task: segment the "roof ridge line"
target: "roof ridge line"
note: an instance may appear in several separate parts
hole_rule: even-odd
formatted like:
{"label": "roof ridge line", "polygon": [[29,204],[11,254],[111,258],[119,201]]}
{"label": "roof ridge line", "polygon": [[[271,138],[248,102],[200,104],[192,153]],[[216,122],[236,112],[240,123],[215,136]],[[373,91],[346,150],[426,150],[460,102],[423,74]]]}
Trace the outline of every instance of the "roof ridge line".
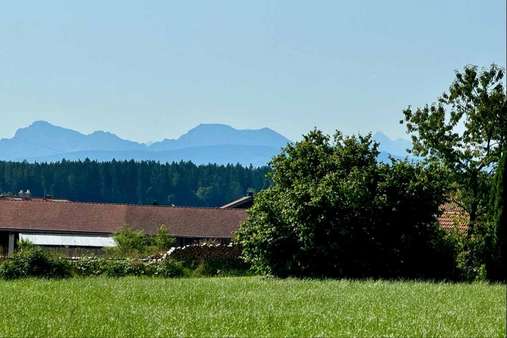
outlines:
{"label": "roof ridge line", "polygon": [[64,200],[59,200],[55,201],[51,199],[41,199],[43,198],[35,199],[24,200],[12,199],[1,199],[0,197],[0,202],[6,202],[4,201],[13,202],[19,202],[42,203],[47,203],[49,202],[67,204],[72,204],[99,205],[103,205],[124,206],[147,207],[162,208],[185,209],[191,209],[214,210],[219,210],[236,211],[240,209],[226,209],[219,207],[206,207],[184,206],[160,205],[138,204],[131,203],[99,202],[78,201]]}

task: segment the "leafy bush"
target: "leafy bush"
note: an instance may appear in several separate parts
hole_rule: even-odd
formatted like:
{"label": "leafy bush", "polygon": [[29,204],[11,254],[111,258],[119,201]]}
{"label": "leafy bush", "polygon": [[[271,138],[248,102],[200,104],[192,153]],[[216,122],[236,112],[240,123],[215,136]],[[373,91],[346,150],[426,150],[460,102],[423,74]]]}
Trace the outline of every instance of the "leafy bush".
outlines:
{"label": "leafy bush", "polygon": [[193,270],[192,275],[195,277],[227,276],[244,276],[250,274],[249,268],[244,262],[241,264],[236,264],[230,261],[221,259],[208,259],[198,264],[196,268]]}
{"label": "leafy bush", "polygon": [[157,266],[158,263],[149,260],[145,261],[138,259],[109,259],[101,257],[84,257],[71,261],[76,275],[85,276],[96,276],[103,275],[111,277],[136,276],[151,276],[156,274]]}
{"label": "leafy bush", "polygon": [[26,245],[23,245],[21,250],[18,250],[12,257],[5,261],[0,266],[0,277],[6,279],[11,279],[29,277],[58,278],[65,278],[71,276],[71,264],[65,259],[54,257],[40,248]]}
{"label": "leafy bush", "polygon": [[156,274],[162,277],[166,277],[170,278],[181,277],[188,275],[188,269],[185,268],[181,262],[176,261],[172,259],[164,259],[157,264],[156,269]]}
{"label": "leafy bush", "polygon": [[98,276],[104,274],[107,268],[108,260],[104,259],[105,258],[92,256],[90,257],[81,257],[72,261],[73,269],[77,275],[82,276]]}
{"label": "leafy bush", "polygon": [[143,230],[135,230],[127,226],[125,226],[113,235],[113,237],[116,243],[116,247],[112,248],[111,247],[111,251],[118,254],[122,256],[126,256],[141,255],[145,253],[147,247],[151,244],[147,237],[144,234]]}
{"label": "leafy bush", "polygon": [[142,259],[132,258],[114,259],[99,257],[86,257],[74,260],[73,264],[76,275],[87,276],[103,275],[113,277],[119,277],[131,275],[141,276],[181,277],[190,275],[199,276],[232,275],[244,274],[248,270],[248,266],[240,257],[241,251],[236,247],[222,245],[205,244],[201,245],[193,245],[182,247],[173,248],[161,259]]}
{"label": "leafy bush", "polygon": [[174,248],[169,251],[169,258],[180,261],[187,267],[194,270],[194,275],[199,276],[230,275],[243,275],[249,270],[249,266],[241,257],[241,251],[239,247],[226,245],[204,243],[204,244],[186,246]]}
{"label": "leafy bush", "polygon": [[130,271],[130,266],[129,261],[125,260],[109,260],[105,266],[105,270],[104,272],[106,276],[111,277],[121,277],[128,276]]}
{"label": "leafy bush", "polygon": [[396,160],[389,164],[377,164],[378,149],[370,137],[344,137],[338,132],[332,141],[319,131],[315,130],[304,137],[303,141],[288,145],[281,154],[273,159],[271,175],[273,186],[257,194],[247,220],[239,229],[236,240],[242,247],[244,257],[258,272],[283,276],[371,277],[453,278],[455,253],[437,224],[438,207],[445,201],[447,189],[447,173],[442,167],[432,164],[414,164]]}
{"label": "leafy bush", "polygon": [[144,234],[143,230],[141,229],[136,230],[126,226],[119,230],[113,237],[117,245],[116,247],[110,248],[109,247],[108,252],[111,256],[132,257],[137,257],[151,255],[166,251],[175,244],[175,238],[170,235],[165,225],[161,225],[158,232],[154,235],[150,235]]}
{"label": "leafy bush", "polygon": [[157,234],[153,237],[154,241],[155,247],[158,251],[166,251],[168,250],[175,245],[176,241],[175,237],[171,236],[166,226],[165,225],[161,225]]}
{"label": "leafy bush", "polygon": [[10,260],[5,260],[0,266],[0,277],[4,279],[14,279],[28,276],[28,274],[26,270],[26,267],[14,261]]}

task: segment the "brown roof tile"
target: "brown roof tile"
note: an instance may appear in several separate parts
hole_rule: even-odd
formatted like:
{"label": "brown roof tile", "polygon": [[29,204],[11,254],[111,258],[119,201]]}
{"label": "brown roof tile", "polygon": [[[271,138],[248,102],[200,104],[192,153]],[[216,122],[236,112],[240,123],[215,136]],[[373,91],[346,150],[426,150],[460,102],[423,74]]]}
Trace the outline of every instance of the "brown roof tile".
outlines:
{"label": "brown roof tile", "polygon": [[[130,205],[68,202],[62,202],[47,200],[22,200],[0,199],[0,230],[63,232],[108,233],[113,233],[126,225],[152,233],[156,232],[161,224],[166,225],[172,235],[179,237],[221,238],[229,238],[246,218],[246,210],[240,209],[199,208]],[[464,210],[454,203],[448,203],[442,206],[443,212],[438,219],[439,224],[445,229],[457,229],[464,232],[468,227],[468,216]]]}
{"label": "brown roof tile", "polygon": [[451,229],[456,229],[460,231],[466,231],[468,228],[468,215],[465,210],[460,207],[454,202],[450,202],[445,204],[441,206],[442,212],[441,216],[437,219],[442,228],[450,230]]}
{"label": "brown roof tile", "polygon": [[144,229],[145,233],[155,233],[161,224],[166,225],[172,235],[179,237],[230,238],[232,234],[246,218],[246,211],[239,209],[198,208],[129,205],[121,204],[104,204],[67,202],[63,203],[40,200],[17,201],[0,199],[0,230],[40,231],[61,232],[113,233],[125,225]]}

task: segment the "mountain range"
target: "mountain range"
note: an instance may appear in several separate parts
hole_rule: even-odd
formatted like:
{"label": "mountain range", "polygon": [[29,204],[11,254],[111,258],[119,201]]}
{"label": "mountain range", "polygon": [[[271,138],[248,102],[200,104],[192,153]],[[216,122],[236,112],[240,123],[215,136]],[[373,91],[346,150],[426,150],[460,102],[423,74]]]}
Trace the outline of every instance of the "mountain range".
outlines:
{"label": "mountain range", "polygon": [[[219,164],[238,163],[244,165],[262,166],[267,164],[272,157],[278,153],[290,140],[282,135],[268,128],[256,129],[236,129],[230,126],[222,124],[201,124],[176,139],[165,139],[161,141],[149,144],[145,144],[123,139],[112,133],[103,131],[97,131],[90,134],[84,134],[77,131],[53,125],[45,121],[37,121],[27,127],[18,129],[12,138],[0,139],[0,160],[38,162],[50,162],[63,160],[83,160],[87,158],[100,161],[121,160],[151,160],[163,162],[184,161],[191,161],[197,164],[215,163]],[[380,160],[387,160],[389,154],[395,157],[407,157],[406,149],[410,148],[410,142],[402,139],[392,140],[382,133],[378,132],[374,135],[374,139],[380,143]]]}

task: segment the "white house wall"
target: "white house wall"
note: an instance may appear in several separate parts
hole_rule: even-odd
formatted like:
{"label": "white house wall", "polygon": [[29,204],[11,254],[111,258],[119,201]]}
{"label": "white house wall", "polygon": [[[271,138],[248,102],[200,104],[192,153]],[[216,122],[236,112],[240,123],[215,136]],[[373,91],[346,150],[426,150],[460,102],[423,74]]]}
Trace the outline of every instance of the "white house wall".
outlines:
{"label": "white house wall", "polygon": [[27,240],[36,245],[47,246],[65,246],[88,247],[113,247],[117,245],[112,237],[104,236],[87,236],[71,235],[49,234],[35,234],[19,233],[19,240]]}

